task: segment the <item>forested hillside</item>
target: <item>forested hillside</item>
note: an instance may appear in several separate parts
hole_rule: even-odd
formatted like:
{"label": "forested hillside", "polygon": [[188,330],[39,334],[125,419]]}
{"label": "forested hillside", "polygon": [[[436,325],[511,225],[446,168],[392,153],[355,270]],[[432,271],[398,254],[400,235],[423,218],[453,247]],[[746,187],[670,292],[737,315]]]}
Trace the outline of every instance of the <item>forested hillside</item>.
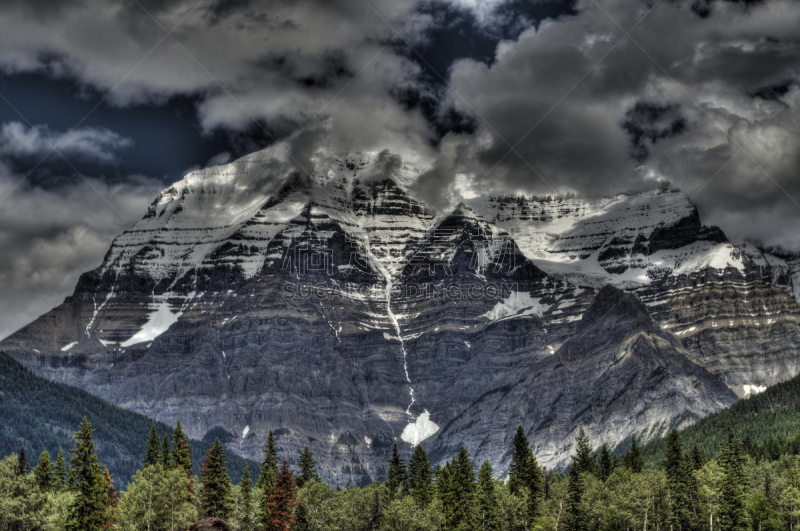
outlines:
{"label": "forested hillside", "polygon": [[[739,401],[730,407],[701,419],[680,433],[685,447],[691,449],[695,446],[709,458],[716,457],[727,439],[726,429],[729,424],[742,440],[745,450],[751,457],[775,459],[786,453],[793,455],[800,453],[800,375],[787,381],[770,387],[764,392]],[[659,465],[663,459],[666,447],[666,438],[650,442],[642,448],[647,466]]]}
{"label": "forested hillside", "polygon": [[[69,460],[69,449],[75,446],[73,436],[85,415],[96,430],[94,435],[99,459],[115,476],[115,482],[119,488],[127,485],[136,470],[140,469],[146,448],[146,440],[151,428],[152,420],[144,416],[121,408],[77,388],[48,381],[33,374],[17,362],[0,351],[0,455],[16,454],[22,446],[34,463],[39,453],[45,450],[55,457],[61,447]],[[211,445],[210,442],[190,440],[195,473],[199,473],[200,466]],[[230,453],[228,462],[230,475],[237,483],[247,461]],[[172,428],[162,423],[155,423],[160,438],[173,432]]]}

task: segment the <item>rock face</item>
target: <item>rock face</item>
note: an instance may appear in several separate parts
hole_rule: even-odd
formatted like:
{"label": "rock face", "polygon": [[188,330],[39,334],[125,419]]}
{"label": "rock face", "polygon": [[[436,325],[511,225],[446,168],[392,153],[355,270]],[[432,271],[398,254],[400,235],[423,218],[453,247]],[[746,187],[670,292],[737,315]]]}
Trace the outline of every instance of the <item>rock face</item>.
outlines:
{"label": "rock face", "polygon": [[[408,188],[421,171],[386,152],[316,160],[314,175],[297,175],[279,145],[224,166],[191,173],[157,197],[142,220],[114,241],[99,269],[83,274],[74,293],[58,307],[0,343],[0,348],[39,374],[80,387],[123,406],[170,423],[181,420],[191,436],[201,438],[211,431],[228,435],[227,448],[256,460],[269,430],[275,431],[281,453],[291,461],[307,443],[321,464],[325,479],[341,484],[366,482],[385,477],[389,447],[397,440],[406,451],[420,442],[441,456],[460,443],[504,466],[504,438],[522,422],[550,465],[557,465],[557,454],[579,426],[606,419],[615,429],[597,429],[595,441],[614,445],[634,433],[646,439],[662,429],[714,411],[734,399],[800,373],[800,306],[795,299],[797,262],[729,243],[720,229],[704,227],[686,195],[671,191],[616,196],[594,201],[573,198],[487,198],[459,205],[452,212],[436,213],[414,199]],[[532,397],[567,389],[565,382],[575,383],[567,398],[550,396],[559,416],[548,421],[530,403]],[[596,391],[581,393],[580,381],[593,381]],[[508,413],[498,417],[487,408],[491,402]],[[637,413],[634,420],[623,423],[626,408]],[[496,431],[487,440],[477,425]],[[607,404],[606,417],[593,404]]]}
{"label": "rock face", "polygon": [[665,331],[651,318],[645,305],[634,295],[608,285],[598,293],[595,301],[584,314],[574,333],[555,354],[537,363],[522,373],[512,371],[498,387],[486,393],[447,426],[433,444],[433,457],[450,455],[462,441],[470,441],[477,461],[487,460],[503,470],[510,464],[510,449],[513,433],[507,427],[519,425],[534,436],[536,457],[547,467],[566,465],[577,433],[582,426],[592,440],[618,440],[618,433],[637,433],[645,438],[699,418],[735,402],[737,397],[719,378],[692,361],[692,356],[675,336]]}

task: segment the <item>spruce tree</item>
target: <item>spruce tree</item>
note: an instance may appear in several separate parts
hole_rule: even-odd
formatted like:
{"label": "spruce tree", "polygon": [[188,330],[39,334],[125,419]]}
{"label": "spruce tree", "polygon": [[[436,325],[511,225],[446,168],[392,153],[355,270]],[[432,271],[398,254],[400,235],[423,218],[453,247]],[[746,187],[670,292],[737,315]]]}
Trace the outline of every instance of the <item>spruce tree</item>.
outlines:
{"label": "spruce tree", "polygon": [[509,491],[517,497],[527,493],[528,507],[527,511],[530,520],[538,514],[538,507],[543,488],[541,472],[522,426],[518,426],[512,445],[512,460],[509,472]]}
{"label": "spruce tree", "polygon": [[484,531],[500,531],[500,519],[498,511],[498,500],[496,494],[492,468],[488,461],[485,460],[478,473],[477,506],[477,529]]}
{"label": "spruce tree", "polygon": [[60,490],[67,487],[68,477],[68,473],[65,456],[62,448],[59,448],[59,452],[56,460],[54,474],[55,478],[55,489]]}
{"label": "spruce tree", "polygon": [[567,510],[565,515],[564,526],[565,531],[586,531],[588,527],[588,517],[583,506],[583,499],[585,488],[583,475],[594,471],[595,461],[585,431],[581,428],[576,439],[577,447],[576,455],[572,456],[572,464],[569,471],[567,498]]}
{"label": "spruce tree", "polygon": [[458,501],[455,497],[453,482],[453,475],[454,466],[452,462],[447,462],[444,467],[440,467],[437,476],[435,487],[437,498],[442,502],[445,519],[445,528],[448,529],[452,528],[453,514],[455,506]]}
{"label": "spruce tree", "polygon": [[16,471],[17,476],[22,476],[27,474],[29,470],[26,453],[24,447],[20,447],[18,455]]}
{"label": "spruce tree", "polygon": [[728,439],[718,459],[724,473],[720,491],[720,509],[719,514],[721,527],[721,531],[747,531],[749,527],[747,486],[749,482],[746,470],[746,458],[744,454],[741,441],[735,437],[732,427],[728,424],[727,429]]}
{"label": "spruce tree", "polygon": [[686,459],[683,453],[681,440],[677,430],[673,429],[668,433],[666,451],[663,465],[670,497],[670,504],[671,512],[669,520],[670,527],[674,530],[687,531],[691,529],[692,523],[689,499],[689,486],[686,467]]}
{"label": "spruce tree", "polygon": [[170,442],[169,437],[166,433],[163,437],[162,441],[160,458],[160,462],[165,469],[169,469],[173,468],[174,464],[173,457],[172,453],[170,449]]}
{"label": "spruce tree", "polygon": [[623,463],[625,467],[629,469],[634,473],[641,473],[644,469],[644,461],[641,453],[641,449],[635,436],[632,436],[630,446],[623,458]]}
{"label": "spruce tree", "polygon": [[240,531],[253,531],[255,524],[253,510],[252,481],[249,466],[245,465],[243,472],[242,478],[239,484],[239,497],[238,502],[240,509],[240,514],[239,521]]}
{"label": "spruce tree", "polygon": [[433,497],[433,491],[432,472],[428,455],[422,446],[417,445],[411,457],[409,464],[409,485],[415,501],[420,508],[425,508],[429,504]]}
{"label": "spruce tree", "polygon": [[297,492],[297,488],[293,480],[293,473],[290,469],[288,463],[284,460],[275,479],[275,484],[269,491],[268,503],[270,515],[270,519],[265,527],[265,531],[291,531],[295,529],[296,520],[294,514],[297,503],[296,496]]}
{"label": "spruce tree", "polygon": [[216,517],[226,520],[232,515],[231,483],[227,470],[225,449],[219,439],[215,439],[201,468],[201,488],[200,497],[202,515],[208,517]]}
{"label": "spruce tree", "polygon": [[476,484],[474,467],[466,448],[461,446],[453,463],[453,470],[451,482],[451,491],[456,502],[452,512],[452,529],[475,529],[476,523]]}
{"label": "spruce tree", "polygon": [[599,479],[605,482],[614,470],[614,461],[611,456],[608,446],[604,443],[601,448],[598,459]]}
{"label": "spruce tree", "polygon": [[56,481],[49,453],[47,451],[43,451],[40,455],[38,463],[34,469],[37,483],[42,491],[46,491],[53,490],[56,486]]}
{"label": "spruce tree", "polygon": [[695,444],[692,451],[691,456],[691,460],[692,466],[694,470],[700,470],[704,466],[706,461],[705,456],[699,448],[697,444]]}
{"label": "spruce tree", "polygon": [[156,465],[161,462],[161,449],[159,440],[156,429],[155,422],[152,422],[151,429],[147,439],[147,448],[145,453],[145,457],[143,461],[143,466]]}
{"label": "spruce tree", "polygon": [[317,472],[317,467],[313,455],[308,446],[305,446],[299,456],[298,462],[299,474],[296,480],[296,487],[301,488],[314,479],[319,479]]}
{"label": "spruce tree", "polygon": [[93,441],[93,429],[85,416],[79,429],[74,436],[77,442],[76,449],[69,450],[72,454],[70,470],[70,475],[74,479],[76,495],[69,509],[69,515],[66,527],[66,531],[99,531],[106,522],[105,515],[105,488],[100,465],[97,458]]}
{"label": "spruce tree", "polygon": [[188,439],[182,429],[181,421],[177,421],[176,426],[173,432],[172,459],[175,467],[184,470],[186,475],[189,480],[187,484],[187,494],[186,501],[190,504],[194,505],[194,498],[193,463],[191,455],[191,449],[188,443]]}
{"label": "spruce tree", "polygon": [[389,465],[387,481],[387,485],[390,497],[393,498],[396,496],[398,488],[405,485],[407,481],[407,472],[405,464],[400,456],[398,448],[395,442],[392,447],[392,456],[389,461]]}
{"label": "spruce tree", "polygon": [[272,431],[270,429],[268,436],[267,442],[262,450],[264,457],[260,467],[257,483],[258,488],[265,491],[274,485],[275,478],[278,472],[279,463],[276,445]]}

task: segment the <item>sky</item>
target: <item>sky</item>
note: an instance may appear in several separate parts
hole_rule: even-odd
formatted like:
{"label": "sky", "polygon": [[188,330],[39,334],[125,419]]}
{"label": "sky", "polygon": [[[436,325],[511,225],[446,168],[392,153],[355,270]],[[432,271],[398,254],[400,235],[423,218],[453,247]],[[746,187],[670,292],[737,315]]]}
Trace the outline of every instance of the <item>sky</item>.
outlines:
{"label": "sky", "polygon": [[574,194],[592,197],[671,184],[691,196],[706,223],[720,226],[731,239],[800,251],[800,4],[794,0],[134,0],[4,0],[0,10],[0,339],[55,306],[71,293],[80,274],[99,266],[113,238],[139,220],[157,193],[192,169],[220,164],[281,141],[290,144],[302,169],[313,172],[312,155],[389,150],[424,169],[412,192],[438,210],[453,206],[463,196],[479,193]]}

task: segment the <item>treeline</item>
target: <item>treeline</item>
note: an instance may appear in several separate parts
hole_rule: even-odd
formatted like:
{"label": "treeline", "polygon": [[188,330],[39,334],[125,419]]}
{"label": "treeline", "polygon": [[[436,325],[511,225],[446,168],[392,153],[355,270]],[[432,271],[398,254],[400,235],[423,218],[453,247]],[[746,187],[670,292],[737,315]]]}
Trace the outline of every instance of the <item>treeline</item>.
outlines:
{"label": "treeline", "polygon": [[[800,451],[800,375],[790,380],[771,386],[762,393],[740,400],[731,406],[697,421],[695,424],[681,431],[681,436],[687,447],[697,446],[707,457],[716,457],[727,442],[727,427],[731,426],[744,443],[747,454],[756,459],[765,459],[774,460],[787,453],[793,455]],[[642,448],[646,463],[650,466],[656,466],[663,461],[666,449],[666,439],[662,438],[649,443]]]}
{"label": "treeline", "polygon": [[[60,448],[68,448],[73,444],[72,433],[86,415],[96,428],[94,439],[99,459],[115,472],[116,484],[125,487],[139,468],[145,440],[153,421],[143,415],[121,408],[75,387],[52,382],[37,376],[13,359],[0,352],[0,417],[3,421],[0,425],[0,456],[15,453],[23,446],[29,449],[46,450],[55,457]],[[195,467],[194,474],[199,474],[199,467],[212,442],[191,440],[191,445]],[[236,455],[231,455],[229,461],[230,475],[238,482],[248,461]],[[165,424],[156,422],[157,430],[161,436],[173,430]]]}
{"label": "treeline", "polygon": [[199,476],[194,474],[190,447],[179,422],[169,437],[161,437],[152,425],[140,468],[124,493],[115,490],[113,475],[97,459],[91,426],[85,418],[74,436],[71,467],[61,454],[54,463],[45,451],[31,470],[23,450],[0,461],[0,531],[179,531],[209,529],[244,531],[396,531],[400,530],[563,531],[792,531],[800,522],[800,456],[784,454],[773,460],[749,458],[744,443],[729,426],[718,457],[709,461],[697,446],[686,452],[681,435],[673,429],[666,438],[664,458],[659,468],[646,468],[641,446],[634,437],[626,454],[615,457],[605,445],[595,452],[588,437],[580,429],[568,473],[548,471],[539,465],[521,426],[513,437],[509,475],[500,481],[488,461],[477,467],[463,445],[449,462],[433,466],[424,448],[416,446],[407,464],[394,444],[386,483],[375,482],[365,487],[331,488],[320,480],[313,455],[307,447],[301,452],[295,471],[278,454],[272,433],[267,439],[255,481],[248,467],[237,485],[228,475],[226,451],[217,439],[205,456]]}

